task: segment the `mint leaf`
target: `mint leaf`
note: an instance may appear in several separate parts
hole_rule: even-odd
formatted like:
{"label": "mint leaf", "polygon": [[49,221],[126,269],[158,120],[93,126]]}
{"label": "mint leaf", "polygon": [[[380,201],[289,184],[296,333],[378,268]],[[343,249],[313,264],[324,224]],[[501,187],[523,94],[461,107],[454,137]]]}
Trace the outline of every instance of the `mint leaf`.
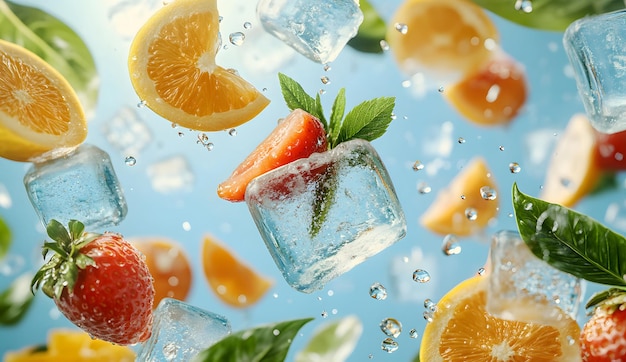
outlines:
{"label": "mint leaf", "polygon": [[520,235],[535,255],[554,267],[560,270],[592,282],[620,287],[626,287],[626,257],[626,239],[588,216],[562,206],[545,201],[523,194],[514,183],[512,192],[515,215]]}
{"label": "mint leaf", "polygon": [[381,41],[385,39],[387,28],[385,22],[368,0],[360,0],[360,8],[363,14],[364,18],[359,28],[356,36],[348,41],[347,45],[358,51],[369,53],[382,53]]}
{"label": "mint leaf", "polygon": [[15,325],[21,321],[30,308],[34,299],[34,295],[30,290],[30,283],[32,276],[28,273],[22,275],[14,280],[12,284],[5,290],[0,293],[0,325],[7,326]]}
{"label": "mint leaf", "polygon": [[345,88],[341,88],[334,102],[331,110],[330,123],[328,128],[329,142],[331,144],[331,148],[335,146],[338,138],[342,122],[345,112],[346,101],[345,92]]}
{"label": "mint leaf", "polygon": [[352,353],[363,331],[363,326],[360,320],[355,316],[348,316],[336,321],[322,325],[320,329],[316,330],[306,347],[296,355],[295,362],[325,361],[345,361]]}
{"label": "mint leaf", "polygon": [[8,226],[2,218],[0,216],[0,260],[2,260],[8,252],[10,248],[11,244],[11,234],[10,230]]}
{"label": "mint leaf", "polygon": [[30,6],[20,5],[4,0],[0,0],[0,38],[7,41],[20,45],[38,55],[63,75],[72,86],[78,95],[85,110],[95,110],[98,94],[98,76],[94,60],[88,48],[79,36],[63,22],[51,15],[39,9]]}
{"label": "mint leaf", "polygon": [[321,120],[325,117],[321,117],[318,113],[319,108],[316,100],[305,92],[301,85],[291,78],[282,73],[278,73],[280,87],[285,101],[290,110],[301,109],[313,115],[319,119],[326,128],[327,125]]}
{"label": "mint leaf", "polygon": [[300,329],[313,318],[307,318],[276,323],[241,331],[226,337],[212,346],[198,354],[193,361],[196,362],[212,362],[216,361],[225,362],[239,362],[244,361],[267,362],[275,362],[284,361],[293,340]]}
{"label": "mint leaf", "polygon": [[625,291],[624,289],[616,288],[611,288],[606,290],[595,293],[592,295],[586,304],[585,308],[589,309],[594,307],[607,300],[619,295],[623,295]]}
{"label": "mint leaf", "polygon": [[323,109],[321,101],[320,94],[316,92],[315,105],[315,113],[311,113],[314,115],[319,119],[324,126],[325,130],[326,129],[328,128],[328,124],[325,118]]}
{"label": "mint leaf", "polygon": [[392,120],[392,114],[395,104],[395,97],[382,97],[363,102],[355,107],[347,114],[340,131],[336,144],[357,138],[371,141],[383,135]]}
{"label": "mint leaf", "polygon": [[314,194],[315,196],[313,207],[313,218],[309,227],[309,235],[313,238],[318,235],[327,217],[331,207],[334,204],[336,191],[337,175],[336,168],[331,164],[322,175],[320,179],[316,182]]}

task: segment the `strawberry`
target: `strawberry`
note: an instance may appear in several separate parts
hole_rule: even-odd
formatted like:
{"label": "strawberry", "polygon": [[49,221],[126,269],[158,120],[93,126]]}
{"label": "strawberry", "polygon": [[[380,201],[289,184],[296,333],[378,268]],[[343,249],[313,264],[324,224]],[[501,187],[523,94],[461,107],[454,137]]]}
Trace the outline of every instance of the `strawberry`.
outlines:
{"label": "strawberry", "polygon": [[273,130],[265,140],[260,143],[234,171],[229,178],[218,186],[218,196],[226,200],[236,202],[244,200],[246,187],[251,180],[267,172],[296,160],[308,157],[316,152],[323,152],[327,150],[328,143],[324,126],[316,117],[300,109],[295,109]]}
{"label": "strawberry", "polygon": [[69,230],[55,220],[51,220],[47,227],[48,235],[55,241],[43,243],[43,255],[45,259],[50,250],[54,253],[49,260],[34,276],[31,288],[36,289],[41,288],[44,293],[53,299],[58,308],[66,318],[95,338],[122,345],[129,345],[144,341],[150,336],[152,321],[152,307],[155,294],[150,273],[140,253],[118,234],[107,232],[103,234],[86,233],[81,222],[72,219],[68,224]]}
{"label": "strawberry", "polygon": [[595,307],[592,317],[587,322],[582,329],[580,339],[582,360],[588,362],[595,362],[626,361],[626,294],[619,293]]}
{"label": "strawberry", "polygon": [[598,165],[604,170],[619,171],[626,170],[626,131],[624,131],[611,134],[607,134],[596,132],[596,142],[595,157]]}

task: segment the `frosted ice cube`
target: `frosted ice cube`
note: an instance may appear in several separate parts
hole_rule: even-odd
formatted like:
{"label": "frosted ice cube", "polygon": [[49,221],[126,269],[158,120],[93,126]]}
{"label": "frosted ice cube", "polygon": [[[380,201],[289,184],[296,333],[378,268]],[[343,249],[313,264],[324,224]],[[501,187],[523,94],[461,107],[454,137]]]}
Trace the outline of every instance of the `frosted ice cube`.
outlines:
{"label": "frosted ice cube", "polygon": [[257,14],[264,28],[270,33],[313,61],[320,63],[326,63],[331,62],[337,57],[348,41],[356,35],[359,27],[363,20],[363,15],[356,0],[352,0],[260,0],[257,7]]}
{"label": "frosted ice cube", "polygon": [[151,337],[142,345],[135,361],[150,362],[185,362],[189,361],[200,352],[227,336],[231,333],[231,327],[229,322],[225,317],[196,307],[181,301],[170,298],[163,298],[155,311]]}
{"label": "frosted ice cube", "polygon": [[[522,308],[515,308],[519,301],[528,301],[540,304],[550,303],[559,307],[565,312],[575,319],[581,300],[584,295],[584,281],[576,277],[552,267],[548,264],[533,254],[517,232],[507,231],[501,231],[493,235],[490,253],[491,273],[489,282],[488,295],[486,307],[488,312],[502,319],[532,321],[541,322],[541,321],[535,312],[530,313]],[[550,312],[551,308],[543,308],[546,312]]]}
{"label": "frosted ice cube", "polygon": [[184,156],[173,156],[153,164],[147,168],[147,172],[154,190],[161,193],[169,193],[181,190],[189,190],[192,188],[194,180],[194,175],[187,160]]}
{"label": "frosted ice cube", "polygon": [[33,164],[24,177],[24,182],[28,196],[41,221],[45,226],[51,219],[55,219],[62,224],[66,224],[72,219],[77,219],[84,223],[87,230],[94,231],[100,228],[107,228],[118,224],[125,218],[127,211],[127,206],[123,192],[112,165],[110,158],[106,152],[92,145],[84,144],[65,156],[40,163]]}
{"label": "frosted ice cube", "polygon": [[246,202],[262,237],[274,260],[288,283],[297,290],[308,293],[321,288],[330,280],[342,274],[401,239],[406,233],[405,217],[388,174],[378,155],[370,143],[362,140],[353,140],[341,144],[331,151],[313,154],[310,158],[298,160],[253,179],[246,189]]}
{"label": "frosted ice cube", "polygon": [[152,134],[149,128],[141,119],[135,110],[129,107],[122,107],[112,119],[104,123],[102,130],[107,141],[124,156],[138,156],[141,151],[147,147],[152,140]]}

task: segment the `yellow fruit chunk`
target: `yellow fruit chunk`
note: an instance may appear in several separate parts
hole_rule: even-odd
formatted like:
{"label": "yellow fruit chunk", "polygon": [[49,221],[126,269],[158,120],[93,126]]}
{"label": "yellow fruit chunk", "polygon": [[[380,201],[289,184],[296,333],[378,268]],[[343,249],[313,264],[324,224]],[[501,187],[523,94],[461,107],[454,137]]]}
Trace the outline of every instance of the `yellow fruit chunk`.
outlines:
{"label": "yellow fruit chunk", "polygon": [[468,236],[482,230],[497,214],[499,203],[497,196],[497,186],[484,159],[479,157],[470,161],[452,181],[446,188],[439,192],[436,198],[420,219],[420,223],[429,230],[442,235],[453,234],[457,236]]}
{"label": "yellow fruit chunk", "polygon": [[602,173],[594,155],[596,139],[595,132],[590,122],[585,115],[577,114],[571,118],[564,132],[557,143],[547,169],[542,191],[539,197],[547,201],[568,207],[572,207],[595,187]]}
{"label": "yellow fruit chunk", "polygon": [[87,134],[87,127],[84,113],[76,94],[64,77],[47,63],[32,52],[15,44],[0,40],[0,157],[16,161],[26,162],[55,157],[65,154],[83,142]]}
{"label": "yellow fruit chunk", "polygon": [[[445,295],[437,304],[437,308],[424,331],[420,351],[420,360],[429,362],[484,361],[502,362],[525,361],[541,362],[580,361],[580,348],[578,342],[580,329],[576,322],[558,308],[549,304],[538,305],[530,301],[520,300],[518,308],[522,308],[534,317],[542,323],[530,323],[519,321],[499,319],[486,313],[488,276],[475,276],[459,284]],[[544,312],[553,307],[553,313]]]}
{"label": "yellow fruit chunk", "polygon": [[17,352],[8,352],[4,357],[4,362],[115,362],[134,362],[136,355],[129,347],[116,345],[101,340],[93,339],[86,333],[81,331],[67,330],[55,330],[50,332],[48,339],[48,344],[46,349],[40,349],[31,347]]}
{"label": "yellow fruit chunk", "polygon": [[149,270],[153,278],[153,283],[155,291],[155,296],[153,307],[156,308],[161,300],[166,297],[184,301],[187,297],[191,288],[192,282],[192,271],[191,264],[189,260],[181,246],[174,242],[163,238],[141,238],[131,240],[133,245],[145,256],[145,260]]}
{"label": "yellow fruit chunk", "polygon": [[400,69],[410,75],[420,72],[442,79],[455,79],[483,66],[490,57],[499,40],[497,29],[485,11],[468,0],[406,0],[396,11],[388,27],[386,39]]}
{"label": "yellow fruit chunk", "polygon": [[229,250],[222,244],[210,235],[205,236],[202,248],[202,264],[207,281],[220,300],[231,306],[243,308],[251,306],[258,302],[262,296],[266,293],[273,284],[273,281],[268,278],[261,275],[253,269],[241,261]]}
{"label": "yellow fruit chunk", "polygon": [[269,100],[250,84],[232,71],[216,65],[215,57],[219,47],[219,18],[216,0],[178,0],[165,6],[154,14],[138,32],[131,45],[128,64],[132,85],[143,102],[156,113],[179,126],[202,131],[217,131],[236,127],[252,119],[269,104]]}

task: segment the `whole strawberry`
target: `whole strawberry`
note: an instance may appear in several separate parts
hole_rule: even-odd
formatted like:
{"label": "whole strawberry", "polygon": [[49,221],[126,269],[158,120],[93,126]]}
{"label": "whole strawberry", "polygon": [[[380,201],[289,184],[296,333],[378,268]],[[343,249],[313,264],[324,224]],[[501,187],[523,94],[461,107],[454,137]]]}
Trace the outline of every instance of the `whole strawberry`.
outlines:
{"label": "whole strawberry", "polygon": [[80,221],[72,220],[68,223],[69,231],[56,220],[51,220],[47,226],[47,232],[54,242],[45,242],[43,248],[44,259],[50,251],[54,253],[50,259],[34,276],[31,287],[35,289],[41,288],[43,292],[54,300],[58,308],[66,318],[95,338],[122,345],[130,345],[145,341],[150,335],[152,323],[152,306],[154,298],[154,290],[151,276],[146,265],[139,252],[119,235],[114,233],[97,234],[84,232],[84,226]]}
{"label": "whole strawberry", "polygon": [[580,336],[582,360],[589,362],[603,362],[626,361],[626,294],[620,293],[602,302],[595,307],[592,317],[587,322],[584,326]]}

